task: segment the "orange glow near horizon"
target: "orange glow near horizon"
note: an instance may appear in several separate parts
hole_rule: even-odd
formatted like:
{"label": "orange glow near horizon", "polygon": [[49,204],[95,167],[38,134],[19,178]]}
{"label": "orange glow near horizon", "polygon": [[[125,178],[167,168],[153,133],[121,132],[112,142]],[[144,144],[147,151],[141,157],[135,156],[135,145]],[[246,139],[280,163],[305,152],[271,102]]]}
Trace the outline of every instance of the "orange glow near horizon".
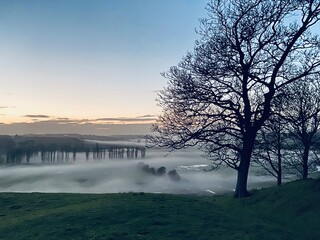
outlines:
{"label": "orange glow near horizon", "polygon": [[141,116],[125,117],[100,117],[80,118],[58,117],[48,116],[47,118],[44,114],[43,116],[30,115],[28,116],[19,116],[15,117],[11,116],[1,116],[0,124],[11,124],[28,123],[51,122],[56,122],[60,124],[67,123],[88,124],[86,123],[99,124],[150,124],[155,123],[156,119],[156,115],[145,117]]}

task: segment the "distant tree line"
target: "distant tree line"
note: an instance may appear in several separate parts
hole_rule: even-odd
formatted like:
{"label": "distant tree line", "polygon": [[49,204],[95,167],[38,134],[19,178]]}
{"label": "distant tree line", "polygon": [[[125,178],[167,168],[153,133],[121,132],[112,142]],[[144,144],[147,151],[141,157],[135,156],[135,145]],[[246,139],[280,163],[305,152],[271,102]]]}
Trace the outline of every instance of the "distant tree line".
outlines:
{"label": "distant tree line", "polygon": [[93,159],[103,159],[107,158],[111,159],[134,158],[145,158],[145,148],[141,146],[130,146],[102,144],[87,143],[79,139],[59,138],[52,138],[48,137],[44,138],[34,138],[28,139],[17,136],[13,137],[7,136],[0,136],[0,157],[2,164],[15,164],[30,163],[30,160],[34,157],[40,156],[41,162],[44,163],[52,163],[65,162],[71,159],[75,162],[78,153],[85,153],[86,160],[89,160],[91,154]]}

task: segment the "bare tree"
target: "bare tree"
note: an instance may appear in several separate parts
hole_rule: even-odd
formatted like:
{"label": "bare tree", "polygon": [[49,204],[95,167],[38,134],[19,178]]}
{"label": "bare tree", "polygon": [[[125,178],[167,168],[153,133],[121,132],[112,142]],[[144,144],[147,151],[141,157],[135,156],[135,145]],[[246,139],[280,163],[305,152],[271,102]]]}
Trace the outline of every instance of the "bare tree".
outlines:
{"label": "bare tree", "polygon": [[216,0],[207,5],[208,17],[201,20],[201,25],[198,31],[201,37],[196,43],[193,53],[188,53],[178,65],[173,67],[163,75],[168,79],[168,86],[159,94],[159,102],[163,109],[163,113],[152,129],[160,134],[149,138],[156,145],[177,149],[197,145],[203,148],[218,165],[223,163],[237,170],[238,175],[235,193],[234,197],[245,197],[250,195],[247,189],[247,183],[248,173],[257,132],[269,117],[270,113],[271,102],[275,93],[288,84],[316,71],[319,64],[319,38],[311,34],[309,29],[319,21],[320,0],[295,0],[291,1],[277,0]]}
{"label": "bare tree", "polygon": [[277,178],[278,185],[281,184],[282,175],[284,171],[288,174],[294,174],[306,179],[311,169],[314,170],[316,165],[320,164],[317,149],[313,149],[319,141],[320,107],[320,77],[315,75],[310,78],[306,77],[300,82],[294,82],[286,86],[284,90],[286,94],[280,94],[273,102],[271,117],[266,122],[258,134],[257,141],[257,146],[254,152],[254,162],[264,169],[261,171]]}
{"label": "bare tree", "polygon": [[311,78],[305,78],[304,81],[294,82],[287,87],[287,95],[282,114],[283,118],[286,122],[286,127],[287,131],[290,135],[290,137],[294,144],[294,147],[291,152],[293,153],[291,157],[286,160],[286,164],[289,171],[299,175],[304,179],[306,179],[311,168],[315,166],[318,162],[317,152],[312,153],[312,147],[319,142],[319,135],[318,137],[320,120],[320,76],[314,76]]}
{"label": "bare tree", "polygon": [[253,154],[253,162],[263,169],[259,171],[263,174],[267,174],[272,176],[276,178],[278,186],[282,184],[283,174],[283,161],[286,156],[285,152],[288,147],[288,135],[285,129],[287,122],[282,118],[283,108],[283,102],[286,95],[282,93],[273,99],[272,108],[270,118],[266,121],[264,125],[258,133],[256,141],[256,147]]}

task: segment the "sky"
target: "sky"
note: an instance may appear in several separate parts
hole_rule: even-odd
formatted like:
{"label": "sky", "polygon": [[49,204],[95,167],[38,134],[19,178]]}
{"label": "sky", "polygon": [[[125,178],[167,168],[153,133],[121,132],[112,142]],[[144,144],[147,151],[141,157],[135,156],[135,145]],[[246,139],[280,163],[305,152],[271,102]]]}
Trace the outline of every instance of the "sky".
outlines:
{"label": "sky", "polygon": [[167,80],[159,74],[178,63],[185,54],[193,49],[194,43],[199,36],[194,31],[199,25],[199,18],[206,16],[205,6],[209,0],[53,0],[0,0],[0,134],[57,133],[74,133],[108,135],[121,134],[143,134],[149,131],[150,125],[162,111],[156,101],[157,93],[166,86]]}

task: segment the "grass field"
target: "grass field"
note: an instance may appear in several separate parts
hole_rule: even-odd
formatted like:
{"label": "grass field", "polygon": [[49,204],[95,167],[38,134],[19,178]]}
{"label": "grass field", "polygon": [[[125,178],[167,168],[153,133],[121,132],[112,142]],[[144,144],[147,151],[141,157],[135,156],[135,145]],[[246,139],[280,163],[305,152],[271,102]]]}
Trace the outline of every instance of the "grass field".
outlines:
{"label": "grass field", "polygon": [[0,238],[5,240],[18,239],[100,239],[108,240],[145,239],[155,240],[160,239],[200,240],[205,239],[235,239],[239,240],[252,239],[295,239],[304,240],[320,239],[320,180],[310,180],[304,181],[296,181],[277,188],[271,188],[254,191],[252,197],[245,199],[233,199],[231,195],[212,197],[204,196],[167,195],[136,193],[93,195],[85,194],[78,194],[0,193]]}

